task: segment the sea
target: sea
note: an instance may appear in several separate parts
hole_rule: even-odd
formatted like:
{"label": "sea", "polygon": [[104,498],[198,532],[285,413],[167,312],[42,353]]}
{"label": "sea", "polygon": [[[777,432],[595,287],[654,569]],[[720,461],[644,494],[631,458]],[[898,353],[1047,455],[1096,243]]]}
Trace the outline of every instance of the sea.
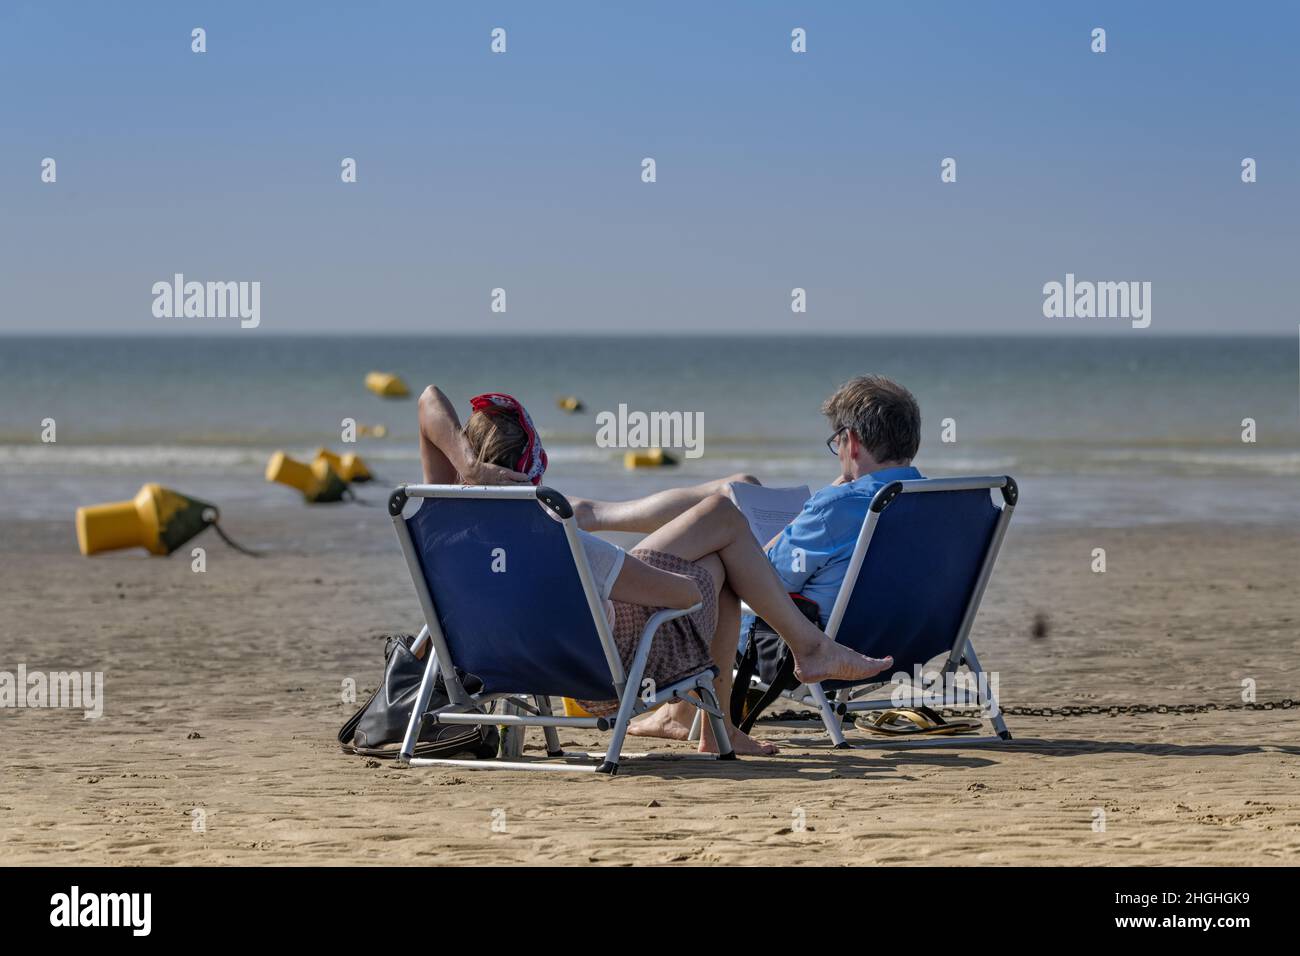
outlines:
{"label": "sea", "polygon": [[[526,403],[541,431],[551,464],[546,483],[577,496],[622,498],[738,472],[751,472],[766,484],[823,486],[838,474],[820,405],[838,384],[860,373],[883,373],[912,389],[923,410],[923,441],[916,465],[928,475],[1014,475],[1021,487],[1016,525],[1115,527],[1167,523],[1300,524],[1300,372],[1296,339],[1281,337],[1176,337],[1129,334],[1114,337],[462,336],[280,337],[249,332],[213,337],[3,337],[0,347],[0,521],[68,519],[79,505],[130,498],[142,482],[153,481],[220,505],[224,517],[267,510],[307,515],[296,491],[264,481],[265,462],[277,449],[307,459],[320,447],[359,453],[381,480],[358,488],[358,497],[381,504],[390,485],[420,480],[415,397],[426,384],[438,384],[465,415],[472,394],[506,391]],[[670,447],[676,466],[628,470],[621,449],[597,442],[602,413],[615,414],[677,412],[701,423],[697,458]],[[372,370],[396,373],[411,386],[407,399],[383,399],[366,390],[363,379]],[[386,428],[386,437],[341,442],[344,420]],[[569,395],[581,401],[581,411],[567,412],[558,402]]]}

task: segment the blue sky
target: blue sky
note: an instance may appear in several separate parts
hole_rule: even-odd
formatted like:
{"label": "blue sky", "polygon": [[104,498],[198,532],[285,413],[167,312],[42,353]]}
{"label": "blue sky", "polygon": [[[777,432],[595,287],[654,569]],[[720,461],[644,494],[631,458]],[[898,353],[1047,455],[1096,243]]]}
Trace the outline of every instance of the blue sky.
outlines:
{"label": "blue sky", "polygon": [[[262,282],[262,332],[718,331],[1127,333],[1125,321],[1044,319],[1041,286],[1072,271],[1081,279],[1151,281],[1153,326],[1130,334],[1294,332],[1300,140],[1295,39],[1300,20],[1295,4],[781,3],[7,3],[0,7],[0,292],[0,332],[240,332],[232,321],[154,318],[150,286],[181,271],[190,279]],[[790,288],[807,288],[809,313],[790,313]],[[790,52],[791,28],[807,29],[809,53]],[[340,182],[341,158],[357,159],[359,183]],[[491,288],[507,289],[507,314],[489,312]],[[958,182],[940,183],[939,161],[957,158]],[[1256,158],[1260,181],[1241,184],[1240,161]],[[57,159],[58,183],[39,182],[43,157]],[[489,32],[507,29],[508,53],[492,55]],[[208,53],[190,52],[190,30],[207,29]],[[640,161],[655,157],[659,182],[641,183]],[[1089,32],[1106,28],[1108,52],[1091,53]]]}

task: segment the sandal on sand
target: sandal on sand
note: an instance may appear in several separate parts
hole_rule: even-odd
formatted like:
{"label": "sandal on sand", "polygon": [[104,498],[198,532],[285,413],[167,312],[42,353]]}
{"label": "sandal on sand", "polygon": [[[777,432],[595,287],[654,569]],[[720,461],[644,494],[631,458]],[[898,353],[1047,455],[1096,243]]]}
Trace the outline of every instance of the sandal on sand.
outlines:
{"label": "sandal on sand", "polygon": [[891,736],[953,735],[979,730],[979,721],[969,720],[958,720],[948,721],[931,708],[922,706],[911,708],[897,708],[873,713],[856,721],[855,725],[861,730]]}

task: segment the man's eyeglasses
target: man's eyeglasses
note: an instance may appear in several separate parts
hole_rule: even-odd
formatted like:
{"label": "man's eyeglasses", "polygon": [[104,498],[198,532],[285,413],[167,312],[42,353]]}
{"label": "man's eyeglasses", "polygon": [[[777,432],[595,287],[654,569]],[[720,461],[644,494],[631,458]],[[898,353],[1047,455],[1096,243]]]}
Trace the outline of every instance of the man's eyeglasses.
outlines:
{"label": "man's eyeglasses", "polygon": [[839,446],[840,436],[847,430],[848,426],[841,426],[831,437],[826,440],[826,444],[832,455],[838,457],[839,453]]}

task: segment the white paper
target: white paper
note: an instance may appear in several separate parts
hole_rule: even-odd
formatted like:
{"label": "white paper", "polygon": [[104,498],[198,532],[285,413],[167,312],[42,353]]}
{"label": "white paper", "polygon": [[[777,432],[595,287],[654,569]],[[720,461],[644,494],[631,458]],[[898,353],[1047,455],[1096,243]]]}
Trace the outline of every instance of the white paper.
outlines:
{"label": "white paper", "polygon": [[804,504],[812,496],[807,486],[775,488],[734,481],[729,486],[731,497],[748,522],[760,545],[764,547],[802,511]]}

